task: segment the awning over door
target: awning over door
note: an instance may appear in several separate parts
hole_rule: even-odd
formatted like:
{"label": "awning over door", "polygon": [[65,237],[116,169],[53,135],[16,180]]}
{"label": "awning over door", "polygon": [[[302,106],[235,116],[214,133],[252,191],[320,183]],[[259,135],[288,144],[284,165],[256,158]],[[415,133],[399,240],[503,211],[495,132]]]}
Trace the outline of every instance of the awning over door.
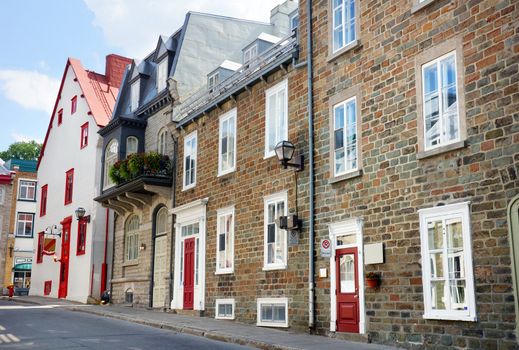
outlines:
{"label": "awning over door", "polygon": [[13,267],[13,271],[31,271],[32,267],[32,263],[19,263],[21,264],[17,264]]}

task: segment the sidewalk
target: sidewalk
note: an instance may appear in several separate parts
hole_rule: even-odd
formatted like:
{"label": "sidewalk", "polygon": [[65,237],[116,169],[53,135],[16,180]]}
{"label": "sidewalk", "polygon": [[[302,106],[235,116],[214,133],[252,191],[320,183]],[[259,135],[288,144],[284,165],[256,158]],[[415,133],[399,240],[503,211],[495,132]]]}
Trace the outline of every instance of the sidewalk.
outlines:
{"label": "sidewalk", "polygon": [[43,305],[58,305],[73,311],[82,312],[118,319],[182,333],[205,337],[210,339],[253,347],[261,349],[275,349],[284,350],[307,349],[311,350],[315,349],[340,350],[350,349],[361,350],[396,349],[392,347],[354,342],[307,334],[253,326],[232,321],[218,320],[206,317],[194,317],[144,309],[112,305],[108,306],[94,305],[84,305],[60,299],[46,298],[33,296],[13,297],[15,302]]}

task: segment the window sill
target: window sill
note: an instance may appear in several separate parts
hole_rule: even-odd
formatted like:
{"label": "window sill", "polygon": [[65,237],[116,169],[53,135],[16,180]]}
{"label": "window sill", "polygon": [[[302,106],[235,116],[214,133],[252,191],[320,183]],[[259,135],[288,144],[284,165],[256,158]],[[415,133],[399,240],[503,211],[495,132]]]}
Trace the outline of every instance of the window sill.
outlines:
{"label": "window sill", "polygon": [[333,53],[329,53],[329,54],[327,58],[327,62],[329,63],[337,58],[342,55],[357,48],[359,48],[363,45],[361,45],[361,40],[357,39],[352,42],[339,50]]}
{"label": "window sill", "polygon": [[448,321],[460,321],[473,322],[477,322],[477,317],[475,316],[467,316],[447,315],[438,315],[424,314],[423,319],[443,320]]}
{"label": "window sill", "polygon": [[215,319],[218,320],[234,320],[235,318],[234,316],[230,317],[231,316],[215,316]]}
{"label": "window sill", "polygon": [[234,270],[232,269],[228,270],[223,270],[217,271],[216,270],[215,275],[229,275],[234,273]]}
{"label": "window sill", "polygon": [[418,0],[415,0],[415,3],[412,7],[411,10],[411,14],[413,14],[427,7],[436,1],[437,0],[426,0],[422,2],[416,2]]}
{"label": "window sill", "polygon": [[265,271],[285,270],[286,270],[287,266],[286,264],[284,265],[274,265],[264,266],[262,270]]}
{"label": "window sill", "polygon": [[233,169],[223,172],[217,174],[217,178],[221,179],[225,179],[229,178],[234,174],[236,169],[234,167]]}
{"label": "window sill", "polygon": [[418,160],[427,158],[447,152],[464,148],[466,147],[466,142],[467,141],[464,140],[438,147],[430,150],[425,151],[421,151],[417,153],[416,157]]}
{"label": "window sill", "polygon": [[15,238],[20,238],[29,239],[33,239],[33,235],[29,236],[17,235],[15,235]]}
{"label": "window sill", "polygon": [[122,264],[123,267],[135,266],[139,264],[138,260],[133,260],[131,261],[127,261]]}
{"label": "window sill", "polygon": [[186,187],[184,187],[182,188],[182,192],[184,192],[195,188],[196,187],[196,183],[191,185],[190,185]]}
{"label": "window sill", "polygon": [[36,199],[17,199],[17,201],[22,202],[36,202]]}
{"label": "window sill", "polygon": [[272,323],[258,322],[256,325],[260,327],[267,327],[284,328],[288,328],[288,324],[284,323]]}
{"label": "window sill", "polygon": [[328,180],[329,185],[330,184],[333,184],[357,177],[362,176],[363,172],[362,169],[357,169],[359,170],[352,171],[342,175],[334,177]]}

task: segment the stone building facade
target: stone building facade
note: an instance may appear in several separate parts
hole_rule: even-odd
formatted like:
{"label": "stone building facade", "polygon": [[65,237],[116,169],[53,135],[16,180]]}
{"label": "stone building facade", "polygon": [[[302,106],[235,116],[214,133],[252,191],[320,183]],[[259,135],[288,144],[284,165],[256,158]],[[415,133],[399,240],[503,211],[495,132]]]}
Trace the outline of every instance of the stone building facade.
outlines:
{"label": "stone building facade", "polygon": [[[517,221],[517,208],[507,213],[507,207],[519,193],[519,147],[518,32],[519,5],[514,1],[445,1],[441,0],[339,1],[312,1],[315,121],[316,244],[325,237],[332,240],[332,258],[317,257],[316,270],[329,269],[330,278],[317,278],[316,329],[320,334],[339,332],[351,318],[357,317],[361,333],[372,341],[412,348],[471,348],[516,349],[516,309],[517,289],[513,284],[512,271],[518,271],[511,260],[517,253],[511,249],[518,226],[506,226]],[[363,288],[364,275],[374,271],[381,279],[379,288]],[[302,37],[306,37],[307,13],[305,0],[300,2]],[[340,290],[350,289],[361,302],[352,302]],[[341,27],[331,13],[339,13],[349,26]],[[353,256],[359,267],[353,270],[346,264]],[[342,268],[351,275],[338,276],[335,270]],[[346,283],[356,277],[355,289]],[[359,308],[358,313],[348,311],[351,305]],[[300,56],[306,56],[305,39]]]}
{"label": "stone building facade", "polygon": [[8,259],[10,259],[10,253],[8,249],[9,221],[11,213],[11,208],[12,202],[11,200],[13,192],[13,183],[11,171],[2,165],[0,165],[0,290],[2,294],[7,286],[4,280],[5,278],[5,267]]}

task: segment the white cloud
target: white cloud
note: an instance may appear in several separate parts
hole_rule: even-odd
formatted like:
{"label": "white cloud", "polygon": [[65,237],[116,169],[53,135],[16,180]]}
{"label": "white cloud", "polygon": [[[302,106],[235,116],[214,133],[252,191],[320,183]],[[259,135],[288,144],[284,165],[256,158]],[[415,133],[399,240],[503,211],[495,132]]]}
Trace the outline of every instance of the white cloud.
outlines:
{"label": "white cloud", "polygon": [[11,133],[11,138],[16,142],[28,142],[34,140],[39,143],[42,143],[43,140],[41,138],[33,137],[17,133]]}
{"label": "white cloud", "polygon": [[123,49],[122,53],[131,57],[142,58],[153,50],[159,35],[170,35],[182,25],[188,11],[204,12],[246,19],[268,22],[270,18],[270,9],[285,1],[283,0],[227,0],[223,1],[207,0],[190,1],[186,0],[150,0],[146,1],[138,0],[84,0],[87,6],[94,14],[94,25],[100,27],[109,44]]}
{"label": "white cloud", "polygon": [[35,71],[19,70],[0,70],[0,90],[4,96],[20,105],[24,108],[29,109],[43,111],[49,114],[51,113],[59,85],[59,80],[53,78],[47,75]]}

